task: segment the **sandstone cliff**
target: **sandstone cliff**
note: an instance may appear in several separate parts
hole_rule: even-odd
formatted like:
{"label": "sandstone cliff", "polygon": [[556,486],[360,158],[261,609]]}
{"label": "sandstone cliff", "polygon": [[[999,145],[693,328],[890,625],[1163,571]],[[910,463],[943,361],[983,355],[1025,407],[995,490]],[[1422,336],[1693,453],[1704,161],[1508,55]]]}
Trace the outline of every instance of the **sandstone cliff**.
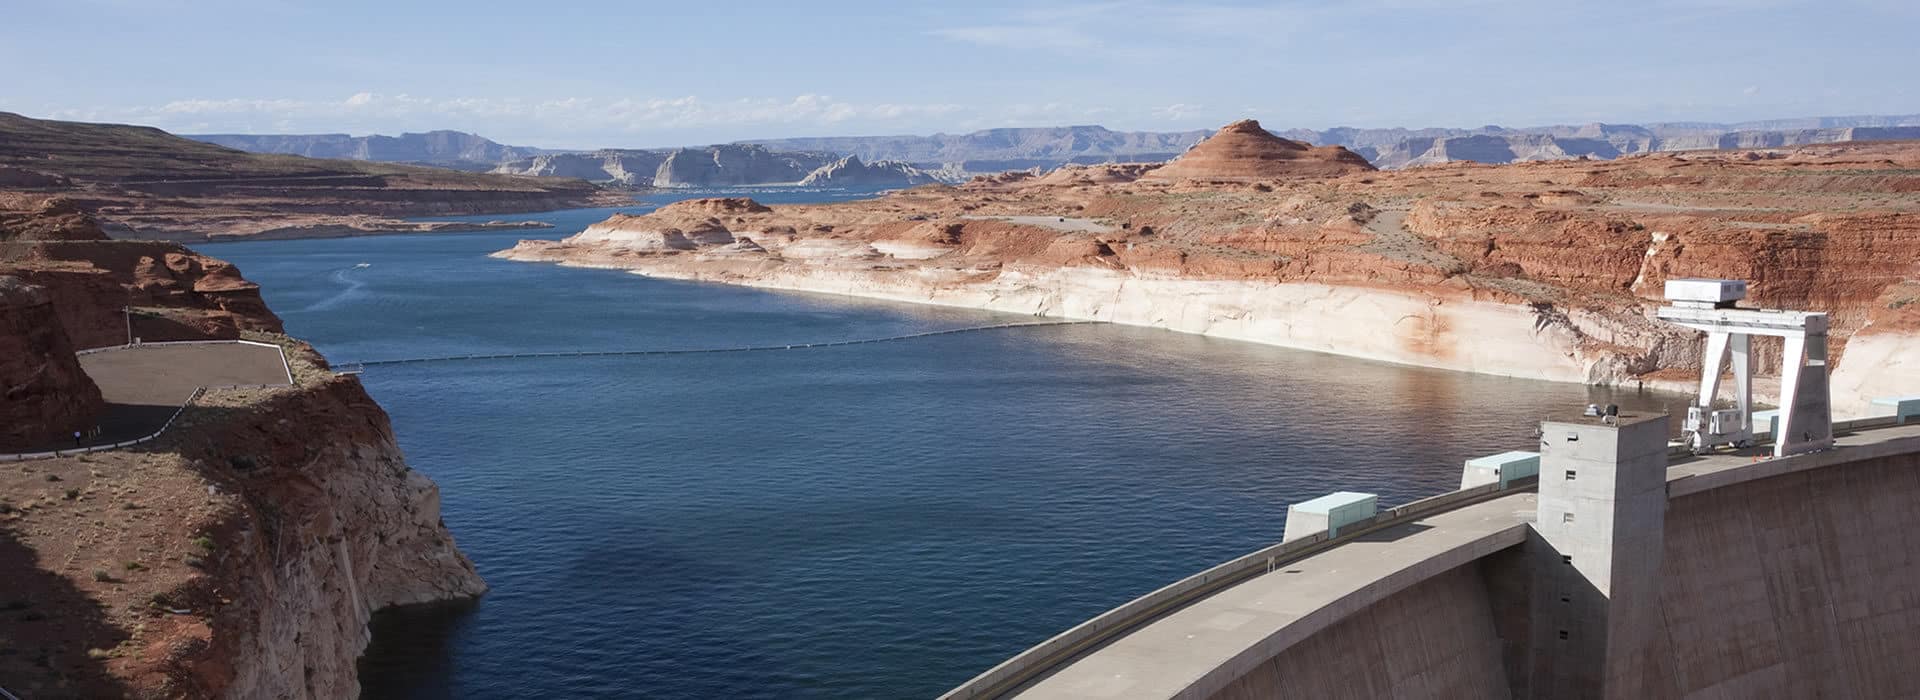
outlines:
{"label": "sandstone cliff", "polygon": [[98,221],[65,199],[0,193],[0,271],[47,289],[68,338],[80,349],[127,343],[130,335],[150,341],[238,337],[241,330],[281,331],[280,321],[264,304],[258,286],[244,279],[230,263],[199,255],[175,243],[108,240]]}
{"label": "sandstone cliff", "polygon": [[[916,187],[873,201],[804,206],[682,203],[643,217],[615,217],[570,240],[524,242],[500,257],[627,269],[644,274],[1141,324],[1409,364],[1555,380],[1684,388],[1699,362],[1699,336],[1651,318],[1665,279],[1678,275],[1750,279],[1756,305],[1829,311],[1835,323],[1837,411],[1858,414],[1867,396],[1920,392],[1920,363],[1903,359],[1918,336],[1893,313],[1907,314],[1920,244],[1920,146],[1863,144],[1490,166],[1457,164],[1376,173],[1342,156],[1303,159],[1314,177],[1289,176],[1310,150],[1245,125],[1229,131],[1228,148],[1195,147],[1187,171],[1101,169],[977,179],[960,187]],[[1777,347],[1761,344],[1762,362],[1776,357]],[[1855,361],[1855,337],[1872,341]]]}
{"label": "sandstone cliff", "polygon": [[99,389],[80,367],[72,346],[54,312],[51,297],[44,288],[30,285],[17,277],[0,275],[0,453],[33,449],[64,437],[73,431],[91,427],[104,405]]}
{"label": "sandstone cliff", "polygon": [[849,156],[816,168],[797,183],[803,186],[867,187],[903,187],[940,182],[939,178],[930,173],[924,172],[902,161],[886,161],[864,162],[857,156]]}
{"label": "sandstone cliff", "polygon": [[[67,430],[68,415],[97,407],[101,393],[79,368],[71,346],[120,342],[124,335],[123,305],[144,304],[157,318],[135,317],[136,331],[165,330],[186,339],[239,336],[284,346],[294,384],[286,388],[212,390],[191,405],[159,440],[133,448],[11,465],[0,474],[0,613],[7,618],[7,634],[0,638],[0,682],[21,697],[338,698],[358,695],[355,661],[368,640],[368,615],[386,606],[472,597],[486,589],[439,519],[437,490],[429,479],[407,468],[384,413],[352,377],[334,375],[311,348],[273,332],[280,323],[232,266],[174,245],[100,240],[91,218],[69,218],[57,203],[0,219],[0,381],[9,393],[4,407],[8,436]],[[22,278],[50,282],[44,288],[27,286]]]}
{"label": "sandstone cliff", "polygon": [[834,158],[828,153],[776,152],[761,146],[749,145],[717,145],[702,149],[684,148],[669,152],[654,173],[653,185],[657,187],[702,187],[789,183],[796,183]]}
{"label": "sandstone cliff", "polygon": [[505,162],[492,169],[496,173],[536,176],[578,178],[595,182],[608,182],[637,187],[652,187],[654,177],[660,165],[666,158],[666,153],[661,151],[609,149],[583,153],[564,153],[544,154]]}

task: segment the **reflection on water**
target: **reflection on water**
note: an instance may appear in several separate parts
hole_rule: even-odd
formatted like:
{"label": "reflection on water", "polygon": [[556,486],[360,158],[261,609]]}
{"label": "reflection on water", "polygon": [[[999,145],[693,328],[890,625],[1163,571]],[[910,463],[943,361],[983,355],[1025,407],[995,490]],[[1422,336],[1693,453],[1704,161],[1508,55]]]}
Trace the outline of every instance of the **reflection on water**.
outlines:
{"label": "reflection on water", "polygon": [[[442,484],[445,520],[494,589],[479,605],[382,614],[363,669],[367,697],[922,697],[937,694],[1025,647],[1146,591],[1280,538],[1286,504],[1339,489],[1373,491],[1390,505],[1454,488],[1463,459],[1532,445],[1541,414],[1593,402],[1648,408],[1685,399],[1410,368],[1153,330],[1114,326],[1059,326],[943,336],[895,343],[776,353],[545,360],[370,368],[363,381],[391,414],[409,462]],[[525,234],[477,234],[207,245],[260,282],[290,327],[338,361],[474,352],[695,347],[837,340],[1023,319],[1009,315],[653,280],[610,271],[509,263],[484,257]],[[366,261],[347,284],[331,274]]]}

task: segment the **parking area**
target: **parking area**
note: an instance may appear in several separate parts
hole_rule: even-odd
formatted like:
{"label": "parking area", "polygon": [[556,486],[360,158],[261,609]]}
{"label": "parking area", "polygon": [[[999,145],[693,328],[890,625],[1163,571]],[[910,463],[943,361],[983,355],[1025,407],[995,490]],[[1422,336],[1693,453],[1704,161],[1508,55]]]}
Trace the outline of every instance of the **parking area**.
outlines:
{"label": "parking area", "polygon": [[33,452],[105,445],[146,437],[160,430],[194,392],[203,387],[252,386],[290,386],[292,376],[279,346],[245,341],[215,341],[211,342],[158,343],[93,350],[79,355],[80,365],[99,387],[108,406],[98,420],[99,431],[78,441],[65,440],[26,451]]}

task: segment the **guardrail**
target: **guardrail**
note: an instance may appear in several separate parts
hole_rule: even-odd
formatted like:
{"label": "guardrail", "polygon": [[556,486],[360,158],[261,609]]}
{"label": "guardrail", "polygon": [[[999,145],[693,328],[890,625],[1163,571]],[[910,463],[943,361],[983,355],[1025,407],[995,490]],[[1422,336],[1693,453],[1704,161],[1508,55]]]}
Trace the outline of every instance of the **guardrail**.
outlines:
{"label": "guardrail", "polygon": [[147,442],[157,438],[171,426],[192,402],[198,399],[208,388],[196,388],[158,430],[150,434],[133,439],[109,444],[78,447],[68,450],[59,450],[29,453],[0,454],[0,462],[15,462],[62,457],[127,447]]}
{"label": "guardrail", "polygon": [[1431,496],[1387,509],[1365,519],[1341,527],[1341,535],[1329,538],[1325,531],[1264,548],[1223,563],[1139,597],[1053,637],[992,668],[941,696],[943,700],[999,697],[1084,652],[1113,639],[1161,615],[1253,577],[1273,572],[1282,566],[1383,529],[1507,495],[1528,491],[1537,484],[1537,476],[1516,479],[1505,490],[1497,483]]}
{"label": "guardrail", "polygon": [[0,462],[17,462],[56,458],[123,448],[151,441],[157,438],[168,429],[191,404],[210,390],[276,388],[293,385],[293,377],[282,346],[276,344],[245,340],[209,340],[205,341],[169,341],[98,347],[76,351],[76,356],[111,351],[163,346],[226,344],[241,344],[273,348],[279,353],[282,366],[287,380],[287,384],[247,384],[213,385],[196,388],[154,433],[133,439],[107,444],[85,446],[68,449],[27,453],[0,453]]}

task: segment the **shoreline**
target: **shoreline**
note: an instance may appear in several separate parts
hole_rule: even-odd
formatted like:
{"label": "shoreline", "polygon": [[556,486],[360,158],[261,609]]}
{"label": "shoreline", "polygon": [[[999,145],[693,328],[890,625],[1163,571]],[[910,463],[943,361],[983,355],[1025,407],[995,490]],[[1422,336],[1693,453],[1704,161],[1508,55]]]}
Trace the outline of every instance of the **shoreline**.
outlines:
{"label": "shoreline", "polygon": [[[489,254],[498,259],[592,269],[613,269],[648,278],[730,285],[783,292],[825,295],[1025,315],[1040,318],[1099,322],[1158,329],[1375,362],[1509,378],[1685,394],[1697,390],[1698,381],[1593,375],[1603,368],[1599,359],[1576,364],[1552,361],[1556,354],[1571,360],[1575,339],[1551,326],[1539,326],[1527,307],[1483,301],[1441,299],[1429,295],[1353,286],[1294,283],[1258,284],[1231,280],[1137,279],[1131,281],[1172,286],[1250,287],[1232,295],[1268,295],[1267,303],[1282,306],[1313,296],[1350,296],[1340,309],[1313,309],[1321,321],[1333,318],[1354,304],[1382,303],[1407,309],[1450,305],[1505,325],[1501,340],[1514,341],[1547,332],[1552,334],[1539,340],[1533,362],[1519,362],[1513,347],[1481,343],[1473,353],[1449,359],[1400,353],[1367,340],[1383,338],[1378,330],[1342,324],[1327,324],[1351,334],[1319,333],[1306,340],[1273,333],[1274,326],[1293,327],[1298,319],[1260,318],[1213,309],[1144,319],[1139,314],[1158,306],[1147,299],[1147,309],[1127,311],[1122,304],[1088,298],[1058,281],[1050,290],[1027,284],[1028,294],[1004,294],[988,288],[960,289],[945,294],[933,289],[908,290],[875,278],[827,280],[806,270],[794,271],[782,268],[756,278],[722,271],[577,260],[514,248]],[[1765,384],[1755,387],[1756,401],[1772,401],[1778,388]],[[1454,326],[1449,322],[1418,321],[1419,325]],[[1521,371],[1498,371],[1514,364],[1525,365]],[[1123,292],[1114,297],[1144,294],[1148,292]],[[1074,268],[1061,268],[1049,272],[1070,273]],[[1543,358],[1539,349],[1552,349]],[[928,272],[923,269],[894,272]]]}

